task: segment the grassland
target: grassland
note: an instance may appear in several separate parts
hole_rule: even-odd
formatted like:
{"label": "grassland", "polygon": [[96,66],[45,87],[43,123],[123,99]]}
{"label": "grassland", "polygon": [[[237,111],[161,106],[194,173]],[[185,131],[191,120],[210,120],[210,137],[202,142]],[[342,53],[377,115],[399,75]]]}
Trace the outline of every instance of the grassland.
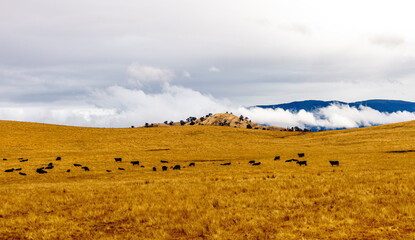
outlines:
{"label": "grassland", "polygon": [[[415,152],[390,152],[415,150],[415,121],[360,129],[311,133],[285,132],[206,126],[185,126],[152,128],[112,129],[82,128],[30,123],[0,121],[0,239],[415,239]],[[179,164],[185,166],[194,161],[196,167],[187,167],[179,171],[162,172],[160,160],[169,160],[168,166]],[[300,151],[305,153],[306,167],[283,161],[295,157]],[[56,166],[46,174],[38,174],[34,170],[51,162]],[[17,172],[5,173],[4,169],[20,167],[27,176],[21,176]],[[90,167],[89,173],[73,166],[74,162]],[[339,160],[340,167],[332,167],[328,160]],[[145,168],[134,166],[128,162],[138,160]],[[249,165],[250,160],[262,162],[260,166]],[[122,157],[124,162],[116,163],[113,157]],[[19,162],[19,157],[28,158],[28,162]],[[273,161],[275,155],[280,155],[282,160]],[[55,161],[56,156],[62,156],[62,161]],[[231,166],[221,166],[225,162],[231,162]]]}

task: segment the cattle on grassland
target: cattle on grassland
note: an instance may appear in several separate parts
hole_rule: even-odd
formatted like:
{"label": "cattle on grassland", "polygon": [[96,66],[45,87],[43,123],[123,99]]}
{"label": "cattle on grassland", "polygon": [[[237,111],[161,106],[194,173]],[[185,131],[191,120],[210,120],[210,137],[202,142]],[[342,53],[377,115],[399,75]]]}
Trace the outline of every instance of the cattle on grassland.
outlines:
{"label": "cattle on grassland", "polygon": [[168,163],[168,161],[162,160],[159,162],[164,163]]}
{"label": "cattle on grassland", "polygon": [[258,162],[251,164],[257,166],[261,164],[261,162]]}
{"label": "cattle on grassland", "polygon": [[166,166],[162,166],[162,171],[167,171],[168,167]]}
{"label": "cattle on grassland", "polygon": [[274,160],[280,160],[280,156],[276,156],[275,155]]}
{"label": "cattle on grassland", "polygon": [[180,170],[181,168],[181,166],[179,165],[175,165],[173,168],[173,170]]}
{"label": "cattle on grassland", "polygon": [[44,174],[48,172],[44,170],[43,171],[43,167],[41,168],[39,168],[35,171],[40,174]]}
{"label": "cattle on grassland", "polygon": [[139,161],[131,161],[131,163],[134,167],[134,165],[139,165]]}
{"label": "cattle on grassland", "polygon": [[120,167],[117,169],[122,170],[126,170],[124,168],[120,168]]}
{"label": "cattle on grassland", "polygon": [[195,166],[195,165],[194,161],[193,163],[191,163],[190,162],[189,167],[194,166]]}
{"label": "cattle on grassland", "polygon": [[23,169],[21,168],[16,168],[15,171],[19,171]]}
{"label": "cattle on grassland", "polygon": [[25,162],[29,160],[27,159],[24,159],[20,160],[20,162]]}
{"label": "cattle on grassland", "polygon": [[298,157],[304,157],[305,154],[303,153],[298,153]]}
{"label": "cattle on grassland", "polygon": [[121,162],[122,160],[122,158],[114,158],[116,162]]}
{"label": "cattle on grassland", "polygon": [[57,157],[56,160],[57,161],[61,160],[61,157]]}
{"label": "cattle on grassland", "polygon": [[12,172],[16,169],[12,168],[10,169],[6,169],[5,172]]}
{"label": "cattle on grassland", "polygon": [[231,162],[226,163],[220,164],[221,165],[231,165]]}
{"label": "cattle on grassland", "polygon": [[83,165],[79,164],[72,164],[76,167],[81,167]]}
{"label": "cattle on grassland", "polygon": [[299,161],[296,163],[300,165],[298,166],[302,166],[303,165],[307,166],[307,161]]}
{"label": "cattle on grassland", "polygon": [[156,171],[157,170],[156,167],[153,167],[153,171]]}
{"label": "cattle on grassland", "polygon": [[252,160],[248,162],[251,164],[255,163],[255,160]]}
{"label": "cattle on grassland", "polygon": [[85,166],[80,168],[84,169],[85,171],[89,171],[91,170],[87,167]]}
{"label": "cattle on grassland", "polygon": [[106,170],[106,172],[111,172],[111,170]]}
{"label": "cattle on grassland", "polygon": [[339,161],[329,161],[332,166],[339,166]]}
{"label": "cattle on grassland", "polygon": [[26,176],[28,174],[21,172],[18,173],[21,175]]}
{"label": "cattle on grassland", "polygon": [[70,172],[72,170],[69,169],[65,172]]}

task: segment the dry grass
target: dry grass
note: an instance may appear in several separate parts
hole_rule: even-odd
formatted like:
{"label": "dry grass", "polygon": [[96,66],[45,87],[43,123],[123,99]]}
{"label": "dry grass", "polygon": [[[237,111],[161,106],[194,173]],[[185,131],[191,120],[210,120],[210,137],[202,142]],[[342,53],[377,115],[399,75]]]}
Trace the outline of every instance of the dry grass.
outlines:
{"label": "dry grass", "polygon": [[[188,126],[164,128],[104,129],[70,127],[39,124],[0,121],[0,238],[5,239],[211,239],[415,239],[415,152],[392,153],[388,151],[415,150],[415,121],[362,129],[301,134],[293,132],[266,131],[206,126]],[[162,172],[160,160],[169,160],[168,165],[196,163],[196,167],[187,167],[179,171]],[[284,163],[285,159],[296,158],[298,152],[304,152],[309,166],[301,167],[294,163]],[[43,175],[36,173],[36,168],[45,166],[51,161],[56,167]],[[28,176],[21,176],[17,172],[5,173],[4,169],[20,167]],[[73,166],[73,162],[88,166],[92,171],[86,172]],[[331,167],[328,160],[338,160],[341,167]],[[259,167],[248,164],[249,159],[262,162]],[[132,160],[139,160],[143,168],[130,165]],[[123,157],[123,162],[115,164],[114,157]],[[19,157],[29,158],[29,162],[18,162]],[[280,155],[282,160],[273,161],[275,155]],[[231,162],[231,166],[220,166],[225,162]],[[55,161],[56,156],[62,156],[62,161]],[[157,167],[157,172],[152,171],[153,166]]]}

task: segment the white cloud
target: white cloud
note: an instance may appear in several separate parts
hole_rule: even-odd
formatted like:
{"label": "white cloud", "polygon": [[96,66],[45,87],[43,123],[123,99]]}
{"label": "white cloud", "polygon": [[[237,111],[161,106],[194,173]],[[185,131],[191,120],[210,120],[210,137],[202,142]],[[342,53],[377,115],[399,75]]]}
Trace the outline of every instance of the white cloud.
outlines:
{"label": "white cloud", "polygon": [[210,72],[218,72],[222,71],[218,68],[213,66],[208,69]]}
{"label": "white cloud", "polygon": [[189,72],[185,71],[183,71],[183,76],[186,78],[191,78],[191,74]]}
{"label": "white cloud", "polygon": [[248,117],[253,121],[262,124],[286,127],[292,127],[297,126],[302,128],[307,127],[317,127],[329,129],[346,128],[354,128],[362,126],[369,126],[415,120],[415,113],[404,111],[400,111],[392,113],[383,113],[368,107],[361,106],[357,108],[339,104],[333,104],[327,107],[319,109],[313,112],[308,112],[304,110],[301,110],[296,113],[286,110],[280,108],[276,109],[250,108],[240,107],[237,112]]}
{"label": "white cloud", "polygon": [[147,84],[161,83],[165,83],[170,81],[174,76],[173,72],[169,70],[151,66],[147,65],[143,65],[137,62],[133,62],[128,68],[128,72],[132,78],[130,81],[131,83],[135,84],[140,87]]}

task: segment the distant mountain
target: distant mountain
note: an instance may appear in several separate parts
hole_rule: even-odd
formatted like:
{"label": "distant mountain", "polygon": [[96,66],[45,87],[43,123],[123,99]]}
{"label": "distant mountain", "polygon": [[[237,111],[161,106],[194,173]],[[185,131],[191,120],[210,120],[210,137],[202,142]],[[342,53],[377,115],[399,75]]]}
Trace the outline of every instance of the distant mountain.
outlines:
{"label": "distant mountain", "polygon": [[396,100],[386,100],[377,99],[373,100],[370,100],[354,102],[350,103],[338,101],[323,101],[315,100],[297,101],[289,103],[280,104],[274,105],[258,105],[254,107],[266,108],[270,108],[275,109],[280,108],[285,110],[289,110],[293,112],[297,112],[302,109],[309,112],[312,112],[320,108],[328,107],[332,104],[340,104],[358,108],[360,106],[364,106],[369,107],[380,112],[393,113],[393,112],[402,111],[415,112],[415,103],[406,101]]}

